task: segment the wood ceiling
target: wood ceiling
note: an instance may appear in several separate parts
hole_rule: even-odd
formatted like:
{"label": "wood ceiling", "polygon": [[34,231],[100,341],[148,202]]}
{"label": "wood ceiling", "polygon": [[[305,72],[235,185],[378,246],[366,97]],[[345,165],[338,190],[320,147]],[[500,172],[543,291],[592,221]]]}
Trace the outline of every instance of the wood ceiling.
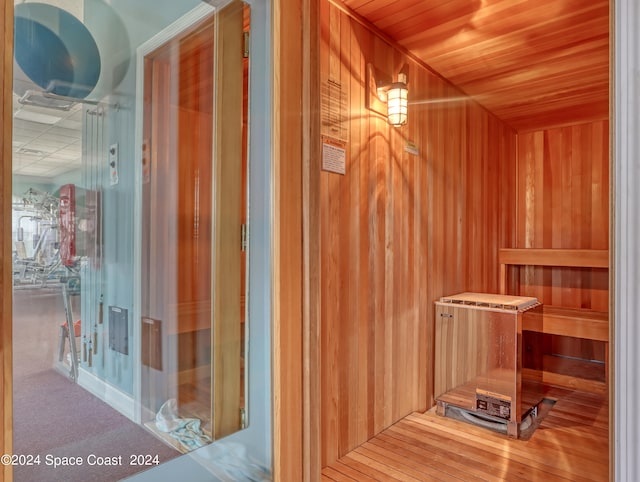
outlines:
{"label": "wood ceiling", "polygon": [[405,48],[517,131],[532,130],[609,118],[609,0],[344,0],[344,5],[358,15],[365,18],[398,44]]}

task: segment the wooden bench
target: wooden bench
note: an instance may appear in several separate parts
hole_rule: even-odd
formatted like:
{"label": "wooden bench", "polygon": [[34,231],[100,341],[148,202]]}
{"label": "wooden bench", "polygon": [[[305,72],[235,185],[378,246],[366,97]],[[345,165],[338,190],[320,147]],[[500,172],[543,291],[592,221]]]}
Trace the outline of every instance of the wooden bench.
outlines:
{"label": "wooden bench", "polygon": [[558,267],[602,268],[607,269],[609,265],[609,261],[608,250],[548,249],[526,248],[522,249],[514,248],[500,248],[499,253],[500,275],[500,290],[503,295],[506,291],[507,275],[507,265],[523,265]]}
{"label": "wooden bench", "polygon": [[[543,305],[542,315],[528,317],[522,329],[541,333],[579,338],[609,343],[609,317],[607,312],[576,308],[547,305]],[[536,266],[608,269],[609,263],[608,250],[587,250],[573,249],[501,248],[499,252],[499,262],[500,266],[499,285],[501,294],[507,294],[508,275],[508,266]],[[553,373],[544,372],[544,380],[553,384],[566,385],[591,391],[600,392],[606,392],[606,383],[582,380]]]}
{"label": "wooden bench", "polygon": [[570,308],[547,305],[542,305],[542,316],[533,315],[526,318],[523,329],[531,331],[563,336],[568,336],[605,342],[609,342],[609,328],[608,315],[606,312],[584,309]]}

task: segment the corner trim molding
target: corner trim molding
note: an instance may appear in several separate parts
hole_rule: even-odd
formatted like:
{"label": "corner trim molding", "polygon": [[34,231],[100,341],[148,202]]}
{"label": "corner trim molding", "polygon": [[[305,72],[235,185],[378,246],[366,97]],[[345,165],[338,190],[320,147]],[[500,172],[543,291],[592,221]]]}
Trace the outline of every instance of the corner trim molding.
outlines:
{"label": "corner trim molding", "polygon": [[638,239],[640,232],[640,192],[636,184],[640,176],[640,141],[638,134],[640,126],[640,7],[637,0],[613,0],[612,46],[613,60],[613,186],[613,259],[613,283],[614,343],[614,379],[612,407],[613,411],[613,436],[610,442],[613,453],[611,464],[613,469],[612,480],[640,480],[640,459],[636,456],[640,451],[640,414],[637,409],[637,395],[640,390],[639,368],[640,364],[640,325],[637,318],[640,313],[640,299],[637,292],[640,281],[640,253]]}

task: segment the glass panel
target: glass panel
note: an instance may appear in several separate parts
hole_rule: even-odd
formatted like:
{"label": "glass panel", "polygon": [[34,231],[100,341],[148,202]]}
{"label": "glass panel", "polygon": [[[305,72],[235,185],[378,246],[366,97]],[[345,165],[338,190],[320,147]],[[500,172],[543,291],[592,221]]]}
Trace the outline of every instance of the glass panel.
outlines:
{"label": "glass panel", "polygon": [[[241,52],[243,20],[242,4],[238,3],[235,8],[230,8],[174,36],[144,58],[143,170],[141,316],[142,320],[142,400],[148,427],[166,434],[166,417],[190,420],[189,433],[170,433],[180,450],[189,451],[240,429],[244,419],[243,392],[242,330],[243,322],[242,229],[246,150],[242,148],[242,129],[244,88]],[[219,54],[225,65],[218,76],[214,67],[216,55],[216,35],[232,55]],[[225,92],[216,99],[213,92]]]}
{"label": "glass panel", "polygon": [[156,412],[167,417],[195,418],[199,426],[182,441],[195,447],[211,442],[212,314],[212,257],[213,223],[212,209],[213,113],[213,69],[215,25],[212,18],[203,25],[170,40],[157,51],[145,58],[144,164],[142,230],[142,301],[143,351],[142,398],[144,406],[150,410],[151,426],[162,432],[169,421],[155,420]]}
{"label": "glass panel", "polygon": [[[198,0],[158,3],[150,0],[72,1],[16,3],[13,165],[14,369],[14,445],[16,453],[39,456],[39,465],[15,467],[15,480],[116,480],[180,456],[184,452],[238,431],[248,423],[245,411],[246,251],[242,251],[242,226],[246,225],[248,61],[242,57],[244,33],[249,27],[249,8],[236,0],[220,11]],[[156,42],[157,46],[143,57],[136,57],[139,47]]]}

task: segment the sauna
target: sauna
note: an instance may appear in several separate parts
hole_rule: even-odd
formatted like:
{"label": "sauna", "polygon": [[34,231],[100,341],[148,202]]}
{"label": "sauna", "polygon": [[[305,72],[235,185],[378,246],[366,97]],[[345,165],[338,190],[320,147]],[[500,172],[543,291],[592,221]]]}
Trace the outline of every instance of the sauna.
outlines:
{"label": "sauna", "polygon": [[[115,135],[102,138],[105,150],[85,152],[104,175],[95,179],[107,195],[97,199],[110,223],[98,248],[105,262],[92,269],[109,275],[107,288],[99,275],[81,286],[86,299],[71,308],[83,313],[87,349],[96,332],[101,343],[90,368],[117,381],[94,393],[112,402],[116,394],[127,413],[145,413],[135,422],[147,424],[171,396],[185,409],[191,402],[213,438],[238,441],[278,480],[638,480],[637,354],[638,198],[636,192],[638,111],[638,4],[633,0],[448,0],[249,0],[251,25],[229,50],[243,55],[242,114],[223,123],[230,140],[241,132],[243,146],[232,154],[242,156],[242,217],[224,231],[235,246],[249,245],[246,260],[240,256],[240,302],[227,319],[241,317],[229,332],[231,350],[212,355],[216,327],[203,323],[220,309],[209,288],[220,282],[236,299],[238,281],[193,260],[213,246],[214,234],[195,221],[201,212],[216,218],[212,192],[189,196],[213,149],[207,134],[210,111],[193,108],[212,93],[206,76],[191,91],[164,81],[190,76],[190,64],[171,63],[160,44],[138,51],[154,34],[201,7],[219,8],[239,2],[217,0],[177,2],[44,0],[92,23],[85,25],[93,36],[98,30],[120,46],[98,77],[86,75],[83,84],[97,82],[104,110],[87,103],[63,115],[65,124],[87,121],[90,142],[100,143],[101,124]],[[553,402],[530,439],[519,440],[437,414],[438,367],[453,359],[449,349],[438,349],[437,302],[464,292],[538,299],[537,315],[522,321],[531,338],[522,343],[523,377],[540,377],[544,399]],[[50,226],[21,222],[10,228],[12,166],[53,171],[49,163],[16,163],[38,155],[12,136],[12,128],[31,122],[21,118],[11,73],[14,18],[37,3],[0,0],[0,17],[4,26],[3,63],[2,157],[3,259],[14,249],[18,270],[3,262],[1,312],[3,452],[16,452],[17,411],[26,406],[14,393],[22,366],[15,355],[27,355],[8,320],[17,307],[39,307],[12,298],[12,282]],[[204,457],[178,457],[135,478],[140,481],[198,477],[220,445],[214,441]],[[142,200],[132,190],[142,148],[137,129],[157,132],[146,146],[163,147],[162,165],[170,175],[160,179],[158,166],[137,178],[150,180]],[[144,223],[161,226],[169,198],[156,189],[164,184],[186,201],[174,204],[180,244],[189,259],[173,256],[166,230],[140,230]],[[229,435],[218,422],[215,406],[226,402],[215,368],[232,358],[240,363],[231,370],[228,411],[236,433]],[[49,185],[18,185],[25,198],[50,205]],[[22,100],[36,102],[53,95],[84,94],[55,83],[50,92],[32,92]],[[92,12],[104,4],[118,12],[125,30],[102,30],[114,20]],[[153,116],[134,104],[147,95],[149,113],[155,106],[172,104],[176,115]],[[173,298],[146,288],[157,280],[182,287]],[[55,25],[43,22],[69,52],[78,52]],[[173,122],[185,125],[177,139],[157,135]],[[57,344],[61,321],[56,318],[53,333],[36,332]],[[145,261],[144,272],[134,270],[134,244]],[[197,29],[181,31],[185,40],[205,39]],[[4,466],[2,481],[21,476],[10,466]],[[155,84],[135,85],[156,68]],[[87,380],[87,358],[81,366],[78,386]],[[120,217],[137,203],[140,216]],[[223,90],[236,93],[239,77]],[[186,41],[182,52],[197,56]],[[232,182],[207,185],[232,189]],[[192,63],[208,69],[209,61]]]}
{"label": "sauna", "polygon": [[[542,381],[543,392],[532,405],[547,397],[556,402],[542,422],[544,428],[563,427],[563,397],[583,397],[597,432],[607,421],[609,322],[609,2],[562,2],[460,1],[446,2],[320,1],[319,88],[319,173],[318,181],[320,349],[320,465],[327,478],[355,470],[377,479],[396,470],[417,478],[417,474],[393,461],[417,447],[414,470],[432,470],[434,478],[450,469],[430,464],[430,453],[456,459],[443,445],[482,435],[463,425],[452,427],[433,413],[443,381],[439,367],[456,364],[447,357],[474,357],[476,353],[460,354],[465,348],[449,345],[449,350],[439,347],[437,305],[441,299],[467,292],[538,300],[541,306],[521,323],[529,336],[522,339],[522,379]],[[582,473],[581,461],[592,456],[587,449],[548,470],[555,474]],[[609,472],[606,449],[590,469],[602,479]],[[575,434],[574,445],[586,445],[591,432]],[[532,448],[546,432],[539,430],[526,443]],[[396,98],[407,101],[398,118]],[[461,430],[457,438],[442,431]],[[435,434],[419,430],[433,425]],[[533,458],[541,454],[524,446]]]}

